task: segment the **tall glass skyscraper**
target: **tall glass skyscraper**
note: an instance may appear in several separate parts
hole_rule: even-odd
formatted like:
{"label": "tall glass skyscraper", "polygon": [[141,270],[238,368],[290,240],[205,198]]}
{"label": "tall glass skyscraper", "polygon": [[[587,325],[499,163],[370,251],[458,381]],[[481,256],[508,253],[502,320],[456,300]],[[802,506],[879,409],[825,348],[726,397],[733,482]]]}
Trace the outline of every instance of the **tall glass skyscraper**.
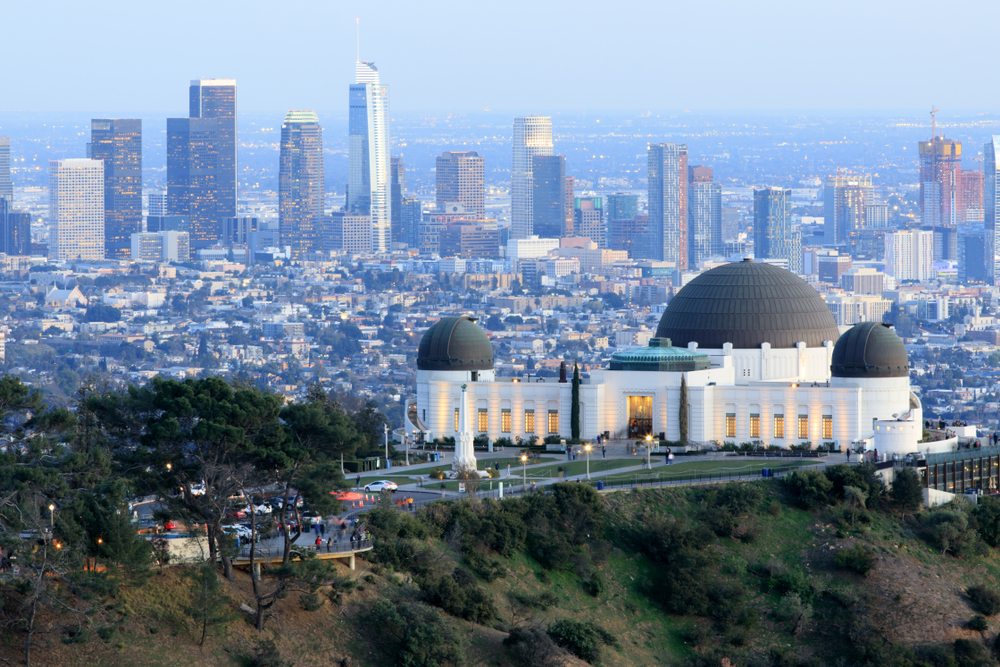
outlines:
{"label": "tall glass skyscraper", "polygon": [[450,151],[444,153],[436,158],[436,204],[441,211],[447,202],[460,202],[470,217],[481,219],[485,217],[484,158],[474,151],[466,151],[460,152]]}
{"label": "tall glass skyscraper", "polygon": [[986,262],[987,284],[1000,285],[1000,216],[998,216],[998,203],[1000,203],[1000,180],[998,172],[1000,168],[1000,135],[993,135],[990,142],[985,144],[983,165],[984,177],[984,215],[987,250],[986,255]]}
{"label": "tall glass skyscraper", "polygon": [[402,202],[406,192],[405,177],[405,163],[397,156],[391,156],[390,161],[391,227],[391,242],[406,242],[402,234]]}
{"label": "tall glass skyscraper", "polygon": [[203,79],[191,81],[189,96],[189,118],[167,119],[167,193],[169,214],[189,217],[191,224],[191,246],[197,248],[214,245],[221,239],[223,218],[236,216],[237,189],[236,114],[236,81],[231,79]]}
{"label": "tall glass skyscraper", "polygon": [[127,259],[131,257],[131,235],[142,231],[142,121],[138,119],[93,119],[92,124],[91,141],[88,147],[90,158],[104,161],[104,228],[105,257],[115,259]]}
{"label": "tall glass skyscraper", "polygon": [[687,154],[687,144],[664,143],[648,145],[648,224],[647,241],[643,250],[646,258],[671,263],[677,271],[688,269]]}
{"label": "tall glass skyscraper", "polygon": [[284,120],[281,131],[279,167],[279,224],[282,245],[291,246],[293,259],[300,259],[304,254],[320,250],[320,231],[322,226],[325,184],[322,131],[317,115],[310,111],[289,111]]}
{"label": "tall glass skyscraper", "polygon": [[755,256],[756,260],[781,259],[787,260],[787,269],[795,273],[802,273],[802,259],[800,230],[793,223],[791,216],[791,190],[773,187],[754,190],[754,238]]}
{"label": "tall glass skyscraper", "polygon": [[510,237],[516,239],[527,238],[535,233],[532,226],[533,206],[533,187],[532,180],[533,158],[539,155],[553,155],[553,149],[551,117],[545,116],[514,117],[512,152],[511,191],[511,232]]}
{"label": "tall glass skyscraper", "polygon": [[347,210],[353,213],[370,216],[372,232],[372,251],[378,253],[387,252],[390,248],[392,211],[388,108],[388,89],[380,84],[379,73],[374,63],[357,61],[356,66],[356,82],[349,87],[349,177],[347,197]]}
{"label": "tall glass skyscraper", "polygon": [[566,228],[567,207],[573,207],[573,199],[567,199],[565,155],[535,155],[532,161],[532,234],[545,238],[561,238],[569,235]]}
{"label": "tall glass skyscraper", "polygon": [[0,137],[0,198],[4,198],[13,204],[13,188],[10,167],[10,141],[8,137]]}
{"label": "tall glass skyscraper", "polygon": [[723,254],[721,186],[713,181],[713,172],[711,168],[698,165],[688,167],[689,253],[689,266],[694,268],[711,257]]}

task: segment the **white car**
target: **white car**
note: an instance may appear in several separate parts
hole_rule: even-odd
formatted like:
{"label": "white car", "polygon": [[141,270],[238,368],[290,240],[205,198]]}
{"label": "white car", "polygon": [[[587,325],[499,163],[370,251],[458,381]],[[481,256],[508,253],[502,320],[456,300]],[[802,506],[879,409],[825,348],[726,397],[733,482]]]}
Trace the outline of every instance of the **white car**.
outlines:
{"label": "white car", "polygon": [[243,539],[250,539],[252,535],[251,529],[245,526],[239,525],[227,525],[222,527],[223,532],[229,535],[236,535]]}
{"label": "white car", "polygon": [[261,516],[272,513],[271,507],[262,503],[260,504],[252,504],[248,508],[248,510],[251,506],[256,516]]}
{"label": "white car", "polygon": [[398,485],[392,481],[384,480],[378,480],[366,484],[364,488],[366,493],[379,492],[386,490],[394,493],[397,491]]}

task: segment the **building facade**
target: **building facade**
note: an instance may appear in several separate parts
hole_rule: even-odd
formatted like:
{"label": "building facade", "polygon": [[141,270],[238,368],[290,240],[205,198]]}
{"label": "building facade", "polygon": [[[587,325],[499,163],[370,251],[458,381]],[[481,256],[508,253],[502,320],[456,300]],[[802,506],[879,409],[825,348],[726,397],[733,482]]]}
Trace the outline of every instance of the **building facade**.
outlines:
{"label": "building facade", "polygon": [[535,155],[532,160],[532,229],[534,234],[544,238],[559,238],[572,235],[572,229],[567,229],[567,207],[572,207],[573,202],[567,198],[565,155]]}
{"label": "building facade", "polygon": [[984,227],[986,235],[987,253],[986,261],[987,283],[993,285],[1000,285],[1000,215],[998,215],[998,204],[1000,204],[1000,150],[1000,135],[993,135],[990,142],[985,144],[983,165],[984,179]]}
{"label": "building facade", "polygon": [[677,270],[688,270],[688,207],[687,144],[663,143],[649,145],[647,162],[648,178],[648,213],[647,236],[642,248],[642,258],[668,262]]}
{"label": "building facade", "polygon": [[104,162],[105,257],[115,259],[127,259],[130,255],[130,235],[142,231],[142,121],[138,119],[93,119],[91,126],[91,140],[88,146],[88,157]]}
{"label": "building facade", "polygon": [[371,246],[372,252],[383,253],[390,249],[391,239],[391,170],[389,148],[388,88],[380,83],[379,72],[374,63],[357,61],[356,66],[356,82],[349,88],[349,178],[347,194],[347,210],[354,217],[369,217],[372,236]]}
{"label": "building facade", "polygon": [[77,259],[86,260],[104,260],[104,167],[102,161],[89,159],[50,160],[49,169],[49,233],[48,256],[51,261],[64,262]]}
{"label": "building facade", "polygon": [[932,278],[933,262],[934,233],[929,230],[900,230],[885,233],[885,255],[884,259],[887,274],[893,276],[897,282],[909,280],[922,281]]}
{"label": "building facade", "polygon": [[0,136],[0,198],[7,199],[12,205],[14,196],[13,191],[13,186],[11,174],[11,164],[10,141],[9,137]]}
{"label": "building facade", "polygon": [[511,238],[520,239],[536,235],[532,227],[533,205],[533,165],[535,156],[553,154],[552,128],[551,117],[543,116],[515,117],[513,129],[511,182]]}
{"label": "building facade", "polygon": [[827,244],[845,243],[851,232],[869,228],[869,224],[867,220],[868,206],[874,203],[874,192],[870,175],[837,173],[839,174],[827,178],[824,191],[824,235]]}
{"label": "building facade", "polygon": [[18,256],[30,254],[31,236],[30,230],[31,216],[29,212],[14,210],[13,201],[3,197],[0,201],[0,252],[7,255]]}
{"label": "building facade", "polygon": [[713,170],[708,167],[697,165],[688,168],[688,205],[689,267],[693,268],[699,266],[709,258],[723,255],[722,230],[722,207],[721,186],[713,181]]}
{"label": "building facade", "polygon": [[162,231],[158,232],[143,232],[132,234],[130,238],[130,252],[132,260],[147,262],[186,262],[190,260],[190,237],[187,232],[177,231]]}
{"label": "building facade", "polygon": [[573,236],[588,238],[602,249],[608,248],[608,238],[603,209],[603,200],[599,197],[575,197],[574,202],[574,223]]}
{"label": "building facade", "polygon": [[408,242],[403,238],[402,223],[402,203],[406,192],[405,177],[405,164],[399,156],[390,156],[390,187],[391,209],[391,239],[393,243],[400,242]]}
{"label": "building facade", "polygon": [[449,150],[436,158],[436,202],[439,209],[449,202],[459,202],[464,208],[469,216],[484,220],[485,213],[484,158],[474,151],[455,152]]}
{"label": "building facade", "polygon": [[289,111],[282,124],[279,163],[279,218],[281,245],[292,247],[292,259],[301,259],[306,254],[321,250],[320,230],[323,222],[325,185],[322,130],[317,115],[311,111]]}
{"label": "building facade", "polygon": [[755,259],[760,260],[786,260],[788,269],[794,273],[801,273],[801,240],[798,229],[793,225],[791,213],[791,189],[773,188],[754,189],[754,237]]}

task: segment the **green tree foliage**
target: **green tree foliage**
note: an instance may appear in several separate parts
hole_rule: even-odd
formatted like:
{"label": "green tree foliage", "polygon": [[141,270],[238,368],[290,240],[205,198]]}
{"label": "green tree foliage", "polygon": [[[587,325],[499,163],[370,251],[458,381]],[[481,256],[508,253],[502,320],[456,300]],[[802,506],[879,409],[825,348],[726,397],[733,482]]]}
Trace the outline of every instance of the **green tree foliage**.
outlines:
{"label": "green tree foliage", "polygon": [[238,618],[229,608],[230,600],[223,592],[214,563],[204,563],[196,569],[185,572],[190,581],[190,604],[183,605],[183,610],[195,623],[200,632],[199,646],[203,646],[209,630],[218,626],[224,627],[230,622]]}
{"label": "green tree foliage", "polygon": [[614,636],[593,622],[565,619],[554,623],[548,627],[548,633],[556,644],[566,649],[574,655],[594,665],[602,665],[602,649],[606,646],[618,647],[619,643]]}
{"label": "green tree foliage", "polygon": [[451,575],[447,574],[427,582],[422,590],[423,600],[440,608],[452,615],[473,622],[483,624],[497,616],[497,611],[491,598],[468,571],[458,568]]}
{"label": "green tree foliage", "polygon": [[578,363],[574,363],[574,369],[572,381],[571,398],[571,437],[575,440],[580,439],[580,376]]}
{"label": "green tree foliage", "polygon": [[864,463],[859,465],[851,465],[839,464],[826,467],[823,472],[833,484],[832,495],[841,500],[847,500],[844,489],[849,486],[859,489],[866,497],[865,506],[870,509],[876,509],[878,500],[885,494],[885,487],[881,479],[877,474],[873,463]]}
{"label": "green tree foliage", "polygon": [[964,501],[958,501],[937,507],[927,514],[924,523],[924,530],[930,542],[939,548],[943,554],[961,555],[975,545],[978,537],[974,528],[970,523],[970,509]]}
{"label": "green tree foliage", "polygon": [[877,560],[876,553],[872,548],[858,544],[851,547],[837,551],[834,555],[833,560],[838,567],[854,570],[866,577],[875,567]]}
{"label": "green tree foliage", "polygon": [[798,505],[804,509],[814,509],[829,502],[833,484],[822,471],[811,469],[797,470],[786,477],[784,481],[785,487]]}
{"label": "green tree foliage", "polygon": [[993,589],[982,585],[977,585],[967,589],[966,593],[974,610],[985,616],[994,616],[1000,613],[1000,593]]}
{"label": "green tree foliage", "polygon": [[911,468],[903,468],[894,475],[891,490],[891,498],[894,504],[903,512],[915,512],[921,507],[923,500],[922,486],[918,474]]}
{"label": "green tree foliage", "polygon": [[984,542],[992,547],[1000,547],[1000,498],[993,496],[980,496],[977,506],[973,508],[972,513],[976,523],[978,535]]}
{"label": "green tree foliage", "polygon": [[687,444],[688,436],[688,418],[689,414],[686,379],[682,374],[680,389],[679,407],[678,410],[679,439],[682,444]]}
{"label": "green tree foliage", "polygon": [[84,315],[84,321],[89,322],[117,322],[121,320],[121,311],[113,306],[102,304],[95,304],[88,307]]}
{"label": "green tree foliage", "polygon": [[368,627],[372,645],[388,660],[400,667],[456,667],[464,662],[464,654],[461,639],[456,631],[433,608],[421,603],[389,600],[383,597],[376,600],[369,613],[364,616],[364,622]]}

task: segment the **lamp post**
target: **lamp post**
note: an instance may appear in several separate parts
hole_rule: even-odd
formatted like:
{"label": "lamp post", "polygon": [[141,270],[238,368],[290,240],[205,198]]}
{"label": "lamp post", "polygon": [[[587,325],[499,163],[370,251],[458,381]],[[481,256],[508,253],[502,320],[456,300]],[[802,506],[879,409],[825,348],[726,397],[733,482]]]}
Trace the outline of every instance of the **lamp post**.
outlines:
{"label": "lamp post", "polygon": [[646,438],[646,444],[647,458],[646,465],[647,469],[651,469],[651,449],[652,435],[647,433]]}
{"label": "lamp post", "polygon": [[389,466],[388,440],[388,425],[384,422],[385,444],[385,454],[387,465],[387,470]]}
{"label": "lamp post", "polygon": [[522,494],[526,489],[526,463],[528,459],[527,454],[523,453],[521,456],[522,468],[522,487],[523,489]]}
{"label": "lamp post", "polygon": [[589,468],[589,464],[590,454],[592,447],[589,441],[584,447],[587,457],[587,464],[586,468],[587,472],[586,477],[588,481],[591,479]]}
{"label": "lamp post", "polygon": [[54,538],[54,512],[55,508],[54,504],[51,504],[47,507],[50,511],[50,538]]}

